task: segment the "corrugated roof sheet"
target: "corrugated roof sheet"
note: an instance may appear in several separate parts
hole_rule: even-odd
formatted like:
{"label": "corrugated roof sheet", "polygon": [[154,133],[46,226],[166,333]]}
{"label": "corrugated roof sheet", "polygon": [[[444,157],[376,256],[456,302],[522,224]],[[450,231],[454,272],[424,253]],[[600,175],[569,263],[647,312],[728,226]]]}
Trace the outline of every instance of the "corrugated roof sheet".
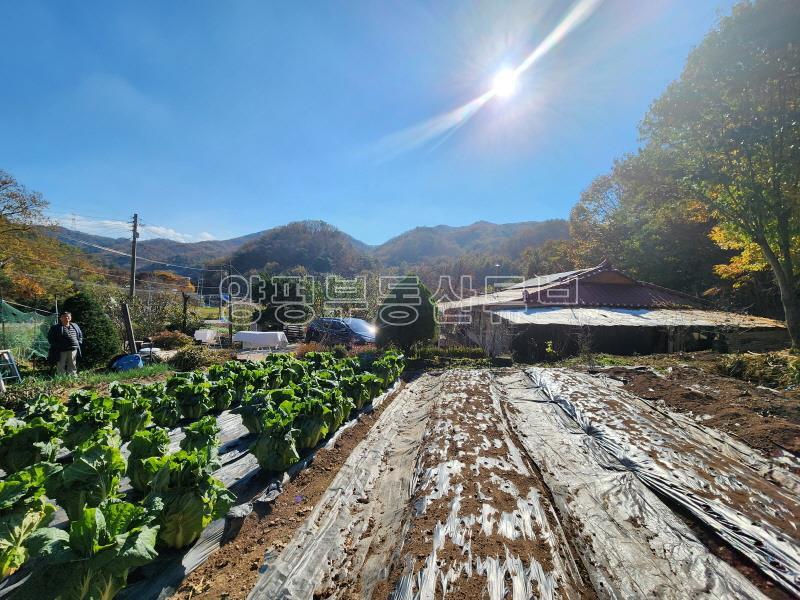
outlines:
{"label": "corrugated roof sheet", "polygon": [[716,327],[727,326],[741,328],[786,328],[782,322],[765,318],[720,311],[693,309],[629,309],[614,307],[540,307],[511,310],[490,310],[494,314],[511,323],[523,325],[613,326],[683,326]]}
{"label": "corrugated roof sheet", "polygon": [[579,270],[575,270],[552,274],[538,276],[526,280],[520,283],[508,287],[507,289],[519,289],[541,287],[559,280],[565,279],[583,272],[592,270],[594,269],[581,269]]}

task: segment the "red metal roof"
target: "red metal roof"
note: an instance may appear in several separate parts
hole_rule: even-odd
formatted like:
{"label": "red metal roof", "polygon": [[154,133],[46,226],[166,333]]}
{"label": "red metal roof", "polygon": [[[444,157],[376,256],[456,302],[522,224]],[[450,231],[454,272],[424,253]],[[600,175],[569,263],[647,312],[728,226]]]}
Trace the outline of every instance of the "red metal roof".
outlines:
{"label": "red metal roof", "polygon": [[493,309],[504,307],[610,307],[633,308],[693,308],[708,309],[712,305],[704,300],[681,292],[661,287],[650,283],[637,281],[612,266],[607,260],[595,267],[532,278],[498,292],[442,304],[444,310],[462,310],[469,307],[480,306]]}
{"label": "red metal roof", "polygon": [[701,307],[706,304],[678,292],[640,282],[615,284],[584,282],[577,278],[567,282],[527,291],[524,297],[525,304],[530,307],[547,306],[611,306],[635,308],[662,308]]}

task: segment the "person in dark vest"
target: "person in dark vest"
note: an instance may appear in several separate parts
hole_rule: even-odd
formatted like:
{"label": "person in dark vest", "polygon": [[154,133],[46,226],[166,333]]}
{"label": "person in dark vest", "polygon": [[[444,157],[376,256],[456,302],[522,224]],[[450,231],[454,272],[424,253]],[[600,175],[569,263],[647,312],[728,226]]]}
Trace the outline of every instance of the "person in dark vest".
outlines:
{"label": "person in dark vest", "polygon": [[62,312],[59,317],[59,323],[52,326],[48,333],[48,340],[50,344],[50,360],[56,364],[57,374],[77,375],[76,361],[83,341],[83,333],[77,324],[72,322],[71,312]]}

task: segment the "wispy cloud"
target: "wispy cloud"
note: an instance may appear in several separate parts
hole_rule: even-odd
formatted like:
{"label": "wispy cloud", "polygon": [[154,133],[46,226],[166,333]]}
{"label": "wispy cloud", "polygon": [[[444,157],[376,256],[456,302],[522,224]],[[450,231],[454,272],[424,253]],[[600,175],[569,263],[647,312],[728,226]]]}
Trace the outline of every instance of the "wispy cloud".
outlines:
{"label": "wispy cloud", "polygon": [[165,105],[153,96],[140,89],[130,81],[120,75],[111,73],[92,73],[80,79],[74,92],[74,100],[90,110],[153,124],[163,124],[169,117],[169,110]]}
{"label": "wispy cloud", "polygon": [[[50,214],[50,220],[64,227],[86,233],[111,237],[125,237],[129,236],[131,225],[126,221],[107,219],[95,219],[71,213],[64,214]],[[206,231],[195,234],[182,233],[173,228],[157,225],[144,224],[139,227],[140,239],[149,239],[162,238],[185,243],[213,240],[217,237]]]}

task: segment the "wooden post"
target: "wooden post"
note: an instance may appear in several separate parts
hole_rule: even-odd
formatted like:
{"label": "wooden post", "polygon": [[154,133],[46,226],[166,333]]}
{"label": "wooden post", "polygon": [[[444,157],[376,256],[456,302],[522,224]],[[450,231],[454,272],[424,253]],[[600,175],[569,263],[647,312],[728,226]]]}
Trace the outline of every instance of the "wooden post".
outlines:
{"label": "wooden post", "polygon": [[189,296],[185,291],[182,291],[183,302],[182,325],[183,332],[187,334],[187,316]]}
{"label": "wooden post", "polygon": [[135,354],[137,351],[134,334],[128,303],[122,303],[122,309],[123,319],[126,329],[128,346],[129,346],[129,354]]}

